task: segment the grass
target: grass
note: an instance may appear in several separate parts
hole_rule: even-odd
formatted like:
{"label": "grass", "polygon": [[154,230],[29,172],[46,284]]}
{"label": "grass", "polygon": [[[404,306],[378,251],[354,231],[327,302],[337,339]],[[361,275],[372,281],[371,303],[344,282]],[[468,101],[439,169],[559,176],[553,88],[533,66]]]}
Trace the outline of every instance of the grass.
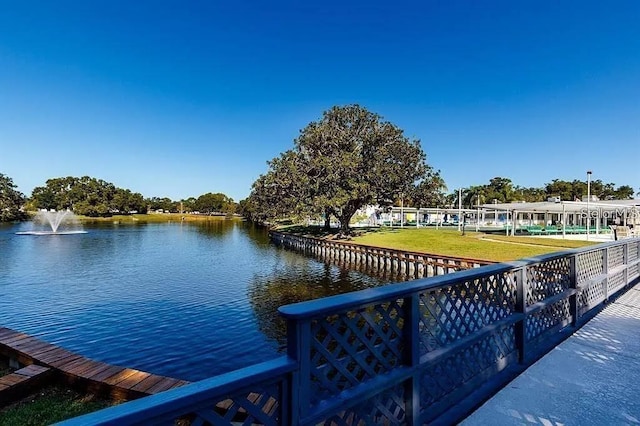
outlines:
{"label": "grass", "polygon": [[[73,390],[57,386],[48,386],[19,401],[5,407],[0,406],[0,426],[6,426],[23,425],[32,426],[47,425],[108,407],[114,404],[90,395],[81,394]],[[9,367],[6,358],[0,356],[0,377],[9,374],[14,370]]]}
{"label": "grass", "polygon": [[560,240],[539,238],[498,236],[472,232],[467,232],[464,237],[458,230],[425,228],[415,229],[380,228],[369,230],[359,235],[353,237],[352,241],[361,244],[401,250],[429,253],[455,257],[470,258],[501,262],[514,260],[568,249],[593,244],[589,242],[570,240]]}
{"label": "grass", "polygon": [[566,240],[550,238],[519,236],[510,236],[490,234],[484,237],[486,239],[511,242],[523,244],[544,246],[551,247],[557,247],[562,249],[583,247],[595,244],[593,241],[572,240],[566,239]]}
{"label": "grass", "polygon": [[112,405],[110,402],[98,399],[90,395],[80,394],[73,390],[55,386],[50,386],[18,402],[0,410],[0,426],[8,426],[19,425],[32,426],[47,425],[84,414],[102,409]]}

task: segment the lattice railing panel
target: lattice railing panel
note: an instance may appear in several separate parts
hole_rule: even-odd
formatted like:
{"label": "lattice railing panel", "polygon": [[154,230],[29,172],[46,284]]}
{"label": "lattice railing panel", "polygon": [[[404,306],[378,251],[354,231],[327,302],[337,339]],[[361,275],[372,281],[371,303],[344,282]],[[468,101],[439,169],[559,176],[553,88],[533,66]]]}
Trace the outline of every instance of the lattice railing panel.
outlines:
{"label": "lattice railing panel", "polygon": [[636,243],[631,243],[627,244],[627,251],[628,261],[630,262],[634,261],[638,259],[640,255],[640,243],[634,242]]}
{"label": "lattice railing panel", "polygon": [[639,277],[640,277],[640,264],[635,264],[637,265],[632,265],[628,267],[628,279],[630,282]]}
{"label": "lattice railing panel", "polygon": [[591,284],[589,287],[583,289],[578,293],[577,299],[578,311],[581,315],[592,307],[600,303],[604,300],[605,296],[603,284],[603,280]]}
{"label": "lattice railing panel", "polygon": [[407,424],[406,418],[405,395],[404,387],[400,385],[392,388],[384,392],[380,393],[360,404],[345,410],[329,418],[326,421],[319,423],[328,426],[351,426],[356,425],[360,426],[371,425],[403,425]]}
{"label": "lattice railing panel", "polygon": [[252,386],[252,391],[239,392],[233,395],[227,395],[218,401],[212,401],[210,408],[197,411],[182,418],[190,420],[190,426],[211,425],[215,426],[250,425],[258,424],[265,425],[282,425],[282,381],[269,384]]}
{"label": "lattice railing panel", "polygon": [[626,285],[625,278],[625,274],[623,270],[613,275],[609,275],[607,282],[608,288],[608,295],[611,295]]}
{"label": "lattice railing panel", "polygon": [[526,332],[526,340],[531,341],[535,340],[545,333],[548,330],[556,326],[566,320],[570,318],[570,307],[568,299],[564,299],[531,314],[527,317],[525,326]]}
{"label": "lattice railing panel", "polygon": [[512,325],[501,328],[495,332],[467,347],[453,353],[426,368],[420,379],[421,383],[421,401],[423,410],[428,410],[429,405],[439,401],[448,394],[460,387],[464,386],[467,382],[494,365],[504,366],[504,360],[516,350],[515,341],[515,327]]}
{"label": "lattice railing panel", "polygon": [[608,249],[607,259],[608,269],[611,270],[611,269],[624,264],[624,246],[613,246]]}
{"label": "lattice railing panel", "polygon": [[469,335],[488,325],[505,318],[515,311],[516,289],[512,274],[508,273],[500,273],[439,288],[420,294],[420,304],[421,314],[419,326],[420,330],[420,351],[422,355],[449,344],[461,338]]}
{"label": "lattice railing panel", "polygon": [[576,275],[578,284],[586,281],[591,278],[603,273],[603,250],[597,250],[589,252],[577,254],[577,268]]}
{"label": "lattice railing panel", "polygon": [[526,305],[529,306],[555,295],[563,292],[569,288],[571,279],[570,270],[570,263],[568,257],[563,257],[526,267],[527,288],[526,297]]}
{"label": "lattice railing panel", "polygon": [[398,366],[401,361],[401,343],[403,322],[401,300],[373,305],[366,308],[311,321],[311,346],[310,375],[312,403],[328,398]]}

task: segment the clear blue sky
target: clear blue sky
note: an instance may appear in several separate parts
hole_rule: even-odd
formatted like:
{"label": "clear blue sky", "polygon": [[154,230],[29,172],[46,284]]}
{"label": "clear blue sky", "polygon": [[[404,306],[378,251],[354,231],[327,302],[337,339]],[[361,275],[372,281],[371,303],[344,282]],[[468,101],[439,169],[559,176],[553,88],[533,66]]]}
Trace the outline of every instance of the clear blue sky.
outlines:
{"label": "clear blue sky", "polygon": [[166,196],[177,199],[209,192],[223,192],[238,200],[247,196],[256,177],[267,170],[266,162],[291,146],[300,129],[333,105],[358,103],[400,126],[409,137],[420,139],[430,164],[441,171],[449,189],[486,183],[494,176],[508,177],[520,186],[541,186],[555,178],[586,180],[586,170],[593,170],[593,179],[640,187],[640,1],[329,1],[316,2],[214,1],[0,1],[0,172],[10,176],[24,194],[53,177],[90,175],[149,196]]}

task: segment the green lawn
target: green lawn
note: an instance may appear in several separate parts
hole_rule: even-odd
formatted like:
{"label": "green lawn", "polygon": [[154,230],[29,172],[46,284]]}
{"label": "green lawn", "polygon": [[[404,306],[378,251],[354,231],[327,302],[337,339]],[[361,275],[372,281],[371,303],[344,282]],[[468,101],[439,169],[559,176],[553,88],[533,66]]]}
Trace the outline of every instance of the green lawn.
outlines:
{"label": "green lawn", "polygon": [[562,249],[567,248],[578,248],[590,245],[597,244],[597,242],[589,241],[573,240],[565,239],[567,240],[540,237],[520,236],[510,236],[490,234],[483,237],[487,239],[505,241],[518,243],[532,245],[538,245],[552,247],[558,247]]}
{"label": "green lawn", "polygon": [[34,426],[47,425],[108,407],[114,403],[98,399],[90,395],[80,394],[73,390],[55,386],[51,386],[44,389],[19,402],[4,408],[0,409],[0,426],[12,426],[17,425]]}
{"label": "green lawn", "polygon": [[[563,250],[593,244],[588,242],[581,241],[548,239],[540,238],[499,236],[472,232],[468,232],[463,237],[460,231],[451,229],[442,229],[424,228],[416,229],[380,228],[378,229],[371,229],[360,235],[353,237],[352,241],[361,244],[410,251],[429,253],[457,257],[480,259],[494,261],[509,261]],[[501,241],[488,241],[487,238]]]}

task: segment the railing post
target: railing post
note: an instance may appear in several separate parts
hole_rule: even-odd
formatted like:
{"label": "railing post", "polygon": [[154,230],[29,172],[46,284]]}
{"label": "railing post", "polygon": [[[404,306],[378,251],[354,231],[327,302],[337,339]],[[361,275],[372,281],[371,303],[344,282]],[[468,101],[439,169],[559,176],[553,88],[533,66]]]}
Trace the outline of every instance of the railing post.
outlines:
{"label": "railing post", "polygon": [[608,291],[608,267],[609,249],[607,246],[603,251],[603,274],[605,278],[604,279],[602,284],[603,288],[604,299],[605,303],[609,298]]}
{"label": "railing post", "polygon": [[419,293],[415,293],[408,297],[403,299],[403,313],[404,317],[403,336],[403,357],[402,361],[404,365],[411,367],[412,371],[411,377],[405,381],[404,388],[405,409],[406,417],[404,424],[418,424],[420,415],[420,378],[418,366],[420,362],[420,348],[419,344],[420,340],[419,329],[420,315],[420,300]]}
{"label": "railing post", "polygon": [[624,243],[623,248],[623,264],[625,265],[624,272],[624,282],[626,287],[629,283],[628,264],[629,263],[628,258],[628,252],[629,244],[632,244],[630,243]]}
{"label": "railing post", "polygon": [[577,278],[577,254],[571,254],[569,258],[569,288],[577,290],[575,294],[569,297],[569,302],[570,314],[572,318],[572,326],[574,327],[577,325],[579,313],[578,310],[578,298],[579,294]]}
{"label": "railing post", "polygon": [[528,283],[526,277],[526,266],[517,268],[513,272],[516,283],[516,312],[525,314],[523,318],[515,324],[515,338],[516,346],[519,351],[519,362],[524,363],[526,356],[526,299]]}
{"label": "railing post", "polygon": [[296,426],[300,424],[300,420],[304,418],[308,412],[310,404],[310,337],[310,320],[287,320],[287,352],[288,356],[296,361],[297,365],[297,369],[291,375],[291,382],[289,388],[290,393],[288,401],[284,403],[290,405],[287,407],[283,407],[283,412],[287,413],[291,425]]}

